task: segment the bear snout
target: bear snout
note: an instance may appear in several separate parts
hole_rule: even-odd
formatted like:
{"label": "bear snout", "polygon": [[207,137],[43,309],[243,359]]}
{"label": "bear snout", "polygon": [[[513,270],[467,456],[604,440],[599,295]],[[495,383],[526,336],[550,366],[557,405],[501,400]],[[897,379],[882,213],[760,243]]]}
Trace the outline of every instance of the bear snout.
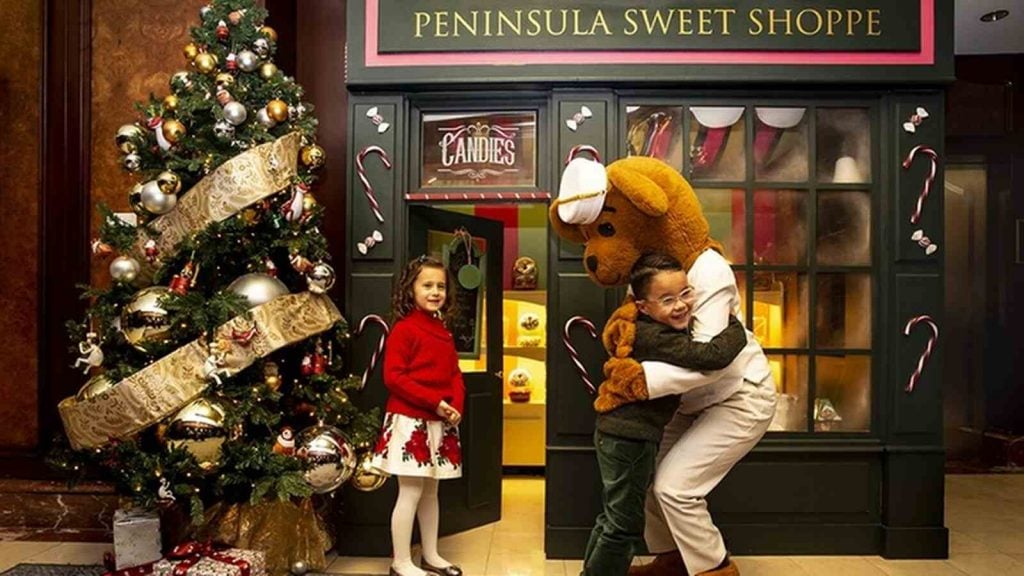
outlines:
{"label": "bear snout", "polygon": [[598,258],[593,255],[586,257],[586,263],[588,270],[592,273],[596,273],[598,266]]}

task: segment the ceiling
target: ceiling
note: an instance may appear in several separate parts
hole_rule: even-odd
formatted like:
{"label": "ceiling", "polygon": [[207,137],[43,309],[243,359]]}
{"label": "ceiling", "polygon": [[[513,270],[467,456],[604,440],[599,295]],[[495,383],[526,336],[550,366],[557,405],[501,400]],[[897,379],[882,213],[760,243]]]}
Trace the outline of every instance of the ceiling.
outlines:
{"label": "ceiling", "polygon": [[[1024,53],[1024,0],[955,0],[955,54],[995,54]],[[980,21],[981,15],[1000,9],[1009,10],[1009,16],[999,21],[988,23]]]}

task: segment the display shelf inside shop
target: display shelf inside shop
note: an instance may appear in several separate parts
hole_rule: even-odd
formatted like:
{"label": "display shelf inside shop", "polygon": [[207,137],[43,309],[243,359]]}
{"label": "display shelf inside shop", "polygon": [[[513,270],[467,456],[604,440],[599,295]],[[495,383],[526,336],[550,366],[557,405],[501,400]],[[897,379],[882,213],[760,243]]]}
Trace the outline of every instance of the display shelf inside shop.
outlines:
{"label": "display shelf inside shop", "polygon": [[543,306],[547,305],[547,290],[504,290],[503,295],[506,300],[516,300],[535,303]]}

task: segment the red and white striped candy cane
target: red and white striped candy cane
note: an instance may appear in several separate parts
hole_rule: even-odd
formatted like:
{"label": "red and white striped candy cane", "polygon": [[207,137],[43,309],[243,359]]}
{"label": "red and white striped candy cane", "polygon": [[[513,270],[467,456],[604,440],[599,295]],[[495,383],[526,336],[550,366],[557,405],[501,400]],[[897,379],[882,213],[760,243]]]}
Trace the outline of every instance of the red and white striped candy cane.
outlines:
{"label": "red and white striped candy cane", "polygon": [[911,375],[905,391],[909,393],[913,391],[923,372],[924,367],[933,351],[939,336],[939,329],[933,318],[927,315],[922,315],[911,318],[906,325],[904,329],[904,335],[909,336],[912,329],[919,323],[925,323],[931,328],[932,334],[928,341],[924,351],[919,358],[916,368]]}
{"label": "red and white striped candy cane", "polygon": [[596,162],[601,162],[601,158],[597,149],[591,145],[579,144],[581,145],[576,145],[571,148],[567,155],[564,163],[567,165],[577,156],[582,152],[586,152],[590,154]]}
{"label": "red and white striped candy cane", "polygon": [[919,145],[911,149],[906,158],[902,163],[903,169],[909,169],[913,162],[918,152],[929,156],[931,164],[929,175],[925,179],[922,190],[918,198],[915,211],[909,220],[913,224],[917,224],[921,216],[924,201],[930,193],[932,184],[936,178],[938,165],[938,154],[932,149],[923,145]]}
{"label": "red and white striped candy cane", "polygon": [[571,360],[575,366],[583,382],[587,388],[590,394],[595,394],[597,390],[590,378],[587,370],[581,360],[578,352],[571,342],[570,335],[571,328],[577,323],[585,327],[593,339],[597,339],[597,332],[593,323],[589,320],[581,316],[573,316],[567,320],[564,326],[563,333],[563,343],[569,354]]}
{"label": "red and white striped candy cane", "polygon": [[371,323],[376,324],[382,327],[383,332],[371,357],[370,363],[364,371],[361,381],[360,389],[365,387],[367,380],[379,361],[384,349],[386,339],[389,334],[389,327],[387,322],[381,316],[374,314],[370,314],[363,317],[360,322],[355,333],[356,337],[360,335],[365,331],[367,324]]}
{"label": "red and white striped candy cane", "polygon": [[372,145],[363,148],[358,154],[356,159],[357,175],[362,184],[372,212],[379,222],[384,223],[384,217],[380,209],[380,206],[375,196],[373,187],[367,177],[364,162],[365,157],[371,153],[375,153],[379,155],[384,166],[390,170],[392,166],[391,160],[385,150],[378,146]]}

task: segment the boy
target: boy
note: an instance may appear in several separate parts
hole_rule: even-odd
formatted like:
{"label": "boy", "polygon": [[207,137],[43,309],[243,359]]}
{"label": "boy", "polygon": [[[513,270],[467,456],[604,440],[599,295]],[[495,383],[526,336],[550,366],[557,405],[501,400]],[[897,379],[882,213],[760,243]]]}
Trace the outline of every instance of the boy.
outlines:
{"label": "boy", "polygon": [[[665,397],[628,404],[597,416],[594,440],[603,486],[603,512],[598,516],[585,553],[583,575],[588,576],[623,576],[627,573],[635,548],[642,540],[644,527],[644,501],[655,470],[655,460],[664,428],[678,408],[678,396]],[[660,361],[695,370],[719,370],[729,366],[747,343],[745,329],[735,317],[730,317],[728,327],[707,343],[694,342],[689,330],[694,292],[680,263],[671,256],[655,253],[642,256],[631,270],[630,283],[639,312],[632,355],[636,361]]]}

